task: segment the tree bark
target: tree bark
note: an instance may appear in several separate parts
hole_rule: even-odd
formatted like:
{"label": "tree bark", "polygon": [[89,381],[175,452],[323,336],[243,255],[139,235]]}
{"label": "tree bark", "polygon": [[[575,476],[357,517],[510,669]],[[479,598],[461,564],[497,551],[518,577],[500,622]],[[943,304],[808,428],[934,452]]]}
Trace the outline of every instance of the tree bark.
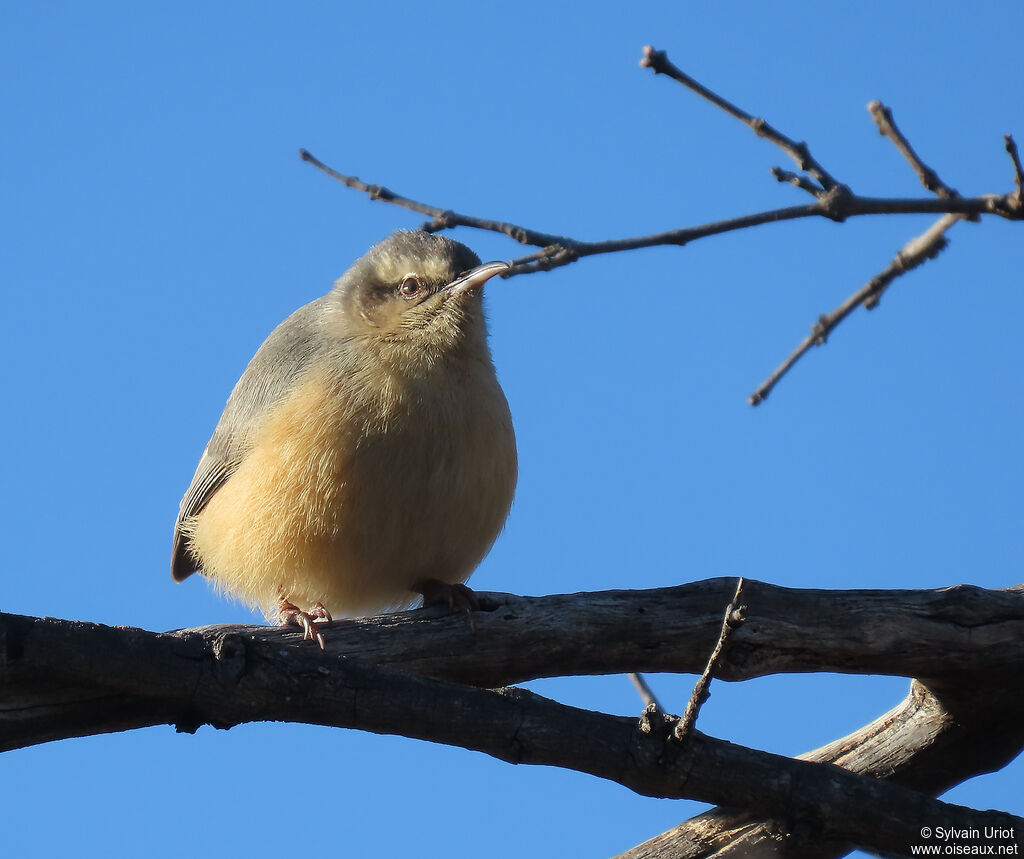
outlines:
{"label": "tree bark", "polygon": [[925,676],[900,707],[854,734],[797,761],[694,733],[682,742],[671,738],[676,717],[648,713],[640,720],[575,709],[518,689],[483,688],[536,677],[635,671],[701,671],[720,632],[722,612],[735,591],[735,579],[716,579],[655,591],[617,591],[533,598],[484,593],[474,634],[462,618],[431,609],[338,623],[326,628],[326,655],[287,628],[212,627],[166,633],[0,614],[0,750],[64,738],[166,723],[185,731],[263,720],[297,721],[402,735],[475,749],[506,761],[561,766],[609,779],[644,795],[695,799],[745,810],[710,812],[624,855],[633,856],[708,855],[727,837],[736,848],[843,853],[853,844],[905,855],[924,824],[966,830],[1002,825],[1024,833],[1024,820],[997,812],[979,812],[928,798],[968,776],[1002,766],[1024,747],[1024,689],[1004,681],[1024,666],[1024,588],[990,591],[963,586],[935,591],[800,591],[747,580],[743,593],[747,619],[728,639],[715,675],[739,680],[777,672],[835,671]]}

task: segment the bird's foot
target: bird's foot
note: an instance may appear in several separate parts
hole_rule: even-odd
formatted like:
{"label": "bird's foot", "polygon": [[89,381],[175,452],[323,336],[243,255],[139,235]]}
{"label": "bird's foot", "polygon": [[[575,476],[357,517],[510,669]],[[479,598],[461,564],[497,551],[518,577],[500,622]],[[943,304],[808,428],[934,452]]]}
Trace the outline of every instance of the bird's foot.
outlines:
{"label": "bird's foot", "polygon": [[465,614],[471,631],[476,632],[476,626],[472,613],[480,610],[480,603],[474,591],[464,584],[458,583],[452,584],[436,579],[425,579],[412,586],[411,590],[423,596],[423,607],[438,605],[446,605],[453,612],[460,612]]}
{"label": "bird's foot", "polygon": [[278,609],[278,620],[283,625],[296,625],[303,629],[303,641],[310,640],[315,640],[321,649],[325,651],[325,641],[317,626],[331,623],[333,619],[328,610],[319,602],[314,605],[309,612],[303,611],[282,596]]}

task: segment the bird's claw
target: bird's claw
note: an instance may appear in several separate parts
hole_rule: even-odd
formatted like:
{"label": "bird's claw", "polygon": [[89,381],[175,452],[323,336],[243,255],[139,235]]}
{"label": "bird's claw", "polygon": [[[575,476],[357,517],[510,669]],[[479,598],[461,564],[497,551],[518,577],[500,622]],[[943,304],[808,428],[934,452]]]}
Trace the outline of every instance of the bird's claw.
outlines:
{"label": "bird's claw", "polygon": [[278,611],[278,618],[282,625],[295,625],[303,629],[303,641],[316,641],[322,651],[325,650],[325,641],[323,636],[316,626],[333,622],[331,614],[319,601],[307,612],[300,609],[292,603],[282,598]]}
{"label": "bird's claw", "polygon": [[451,611],[465,614],[467,621],[472,632],[476,632],[476,625],[472,613],[480,610],[480,603],[474,591],[464,584],[460,583],[451,584],[437,579],[428,579],[417,583],[411,590],[423,596],[423,607],[438,605],[446,605]]}

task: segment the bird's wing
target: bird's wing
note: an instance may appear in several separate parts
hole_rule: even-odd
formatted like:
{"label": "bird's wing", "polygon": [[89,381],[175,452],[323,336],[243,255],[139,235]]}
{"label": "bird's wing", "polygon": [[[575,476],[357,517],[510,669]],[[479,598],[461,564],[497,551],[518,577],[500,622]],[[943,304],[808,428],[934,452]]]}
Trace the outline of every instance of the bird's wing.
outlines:
{"label": "bird's wing", "polygon": [[172,578],[181,582],[198,569],[189,549],[183,525],[190,517],[198,515],[217,491],[228,481],[245,457],[253,432],[267,412],[289,391],[309,366],[322,342],[319,324],[326,297],[310,303],[296,311],[277,327],[258,350],[234,388],[211,438],[200,460],[191,483],[182,499],[174,531],[171,565]]}

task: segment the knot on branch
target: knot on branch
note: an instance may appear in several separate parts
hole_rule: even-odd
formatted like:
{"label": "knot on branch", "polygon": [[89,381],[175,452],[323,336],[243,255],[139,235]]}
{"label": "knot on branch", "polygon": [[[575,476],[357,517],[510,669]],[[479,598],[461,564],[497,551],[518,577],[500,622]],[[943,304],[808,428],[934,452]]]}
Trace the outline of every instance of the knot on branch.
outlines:
{"label": "knot on branch", "polygon": [[865,310],[871,310],[875,308],[879,305],[881,296],[886,284],[881,278],[875,277],[869,282],[866,296],[861,303]]}
{"label": "knot on branch", "polygon": [[944,235],[933,236],[923,235],[909,242],[902,250],[897,253],[894,263],[901,274],[911,270],[936,257],[949,245],[949,239]]}
{"label": "knot on branch", "polygon": [[371,200],[391,201],[395,198],[395,194],[390,190],[384,186],[380,185],[368,185],[366,191]]}
{"label": "knot on branch", "polygon": [[[767,121],[761,117],[752,117],[749,122],[749,126],[758,137],[765,137],[767,134],[766,129],[768,125]],[[794,154],[800,154],[799,165],[801,170],[805,169],[804,162],[808,153],[806,143],[793,143]]]}
{"label": "knot on branch", "polygon": [[812,166],[812,160],[807,143],[803,141],[792,143],[792,150],[797,159],[798,166],[802,171],[806,171],[810,170]]}
{"label": "knot on branch", "polygon": [[181,715],[173,724],[176,733],[180,733],[195,734],[199,728],[206,724],[206,720],[197,712],[193,711],[187,711]]}
{"label": "knot on branch", "polygon": [[580,257],[575,247],[569,244],[554,244],[545,248],[536,263],[537,267],[542,270],[547,270],[573,262]]}
{"label": "knot on branch", "polygon": [[748,607],[745,605],[738,605],[728,613],[725,619],[725,623],[730,631],[734,630],[745,623],[747,619],[747,613]]}
{"label": "knot on branch", "polygon": [[1019,190],[1003,195],[995,195],[988,200],[988,211],[1010,220],[1024,220],[1024,198]]}
{"label": "knot on branch", "polygon": [[528,230],[519,226],[512,226],[508,234],[512,239],[521,244],[527,245],[531,244],[531,236]]}
{"label": "knot on branch", "polygon": [[640,733],[646,735],[660,736],[667,741],[671,737],[673,729],[679,720],[679,716],[665,712],[659,708],[657,704],[653,702],[646,706],[639,719],[637,728]]}
{"label": "knot on branch", "polygon": [[639,63],[640,67],[649,68],[656,74],[664,73],[667,56],[666,52],[657,50],[652,45],[645,45],[642,50],[643,55]]}
{"label": "knot on branch", "polygon": [[812,342],[814,346],[823,346],[827,341],[828,335],[831,329],[831,321],[828,315],[822,314],[811,327]]}
{"label": "knot on branch", "polygon": [[1004,136],[1004,148],[1010,158],[1014,171],[1015,192],[1004,196],[1001,200],[1002,209],[995,210],[1000,214],[1011,219],[1024,219],[1024,170],[1016,143],[1012,135],[1008,134]]}
{"label": "knot on branch", "polygon": [[245,672],[247,663],[247,649],[244,637],[238,633],[226,632],[214,638],[210,650],[213,660],[213,668],[216,680],[222,687],[231,688],[236,686]]}
{"label": "knot on branch", "polygon": [[818,203],[821,214],[836,222],[842,223],[851,212],[851,204],[854,198],[854,194],[849,187],[841,183],[837,183],[826,190],[818,194]]}
{"label": "knot on branch", "polygon": [[456,216],[454,212],[450,210],[446,210],[435,216],[431,221],[425,223],[421,226],[421,230],[430,233],[439,232],[457,226]]}

